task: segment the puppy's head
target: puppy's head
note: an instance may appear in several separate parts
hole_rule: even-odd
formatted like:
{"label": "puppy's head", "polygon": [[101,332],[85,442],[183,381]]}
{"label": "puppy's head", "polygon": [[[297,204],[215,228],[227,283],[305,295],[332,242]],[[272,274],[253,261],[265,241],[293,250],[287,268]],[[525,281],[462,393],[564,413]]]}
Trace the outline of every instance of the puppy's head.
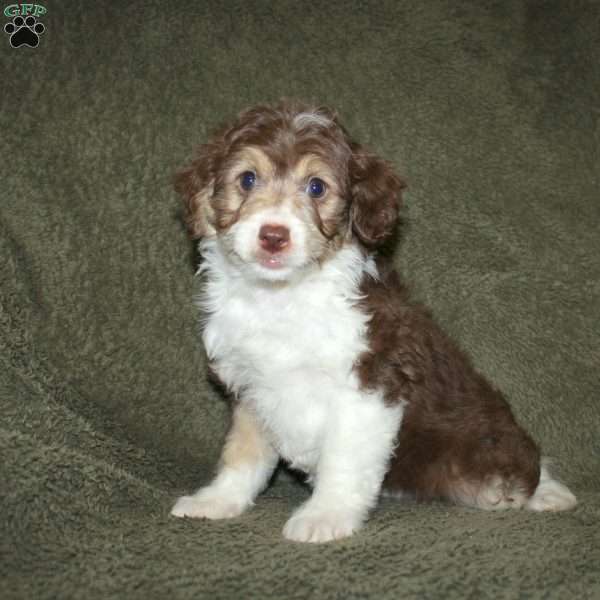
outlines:
{"label": "puppy's head", "polygon": [[250,274],[270,281],[285,280],[309,265],[323,261],[345,242],[354,240],[370,249],[376,248],[391,235],[397,223],[401,189],[405,186],[387,162],[368,152],[360,145],[352,141],[331,110],[285,103],[275,107],[259,106],[243,112],[233,124],[216,133],[208,143],[202,146],[192,164],[177,174],[175,185],[184,200],[186,225],[193,238],[216,237],[229,259]]}

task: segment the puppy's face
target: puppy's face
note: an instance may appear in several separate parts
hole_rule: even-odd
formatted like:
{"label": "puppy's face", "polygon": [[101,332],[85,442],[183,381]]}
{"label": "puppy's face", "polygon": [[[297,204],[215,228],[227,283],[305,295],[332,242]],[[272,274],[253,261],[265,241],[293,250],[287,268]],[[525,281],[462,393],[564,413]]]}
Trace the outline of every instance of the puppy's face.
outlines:
{"label": "puppy's face", "polygon": [[216,237],[229,259],[247,274],[261,279],[275,281],[287,280],[311,264],[322,262],[346,241],[354,239],[368,247],[378,246],[393,232],[397,220],[402,183],[386,162],[368,153],[350,139],[331,111],[286,105],[273,108],[262,106],[244,112],[233,125],[216,134],[210,142],[202,147],[193,164],[176,175],[176,189],[184,196],[187,227],[193,237]]}
{"label": "puppy's face", "polygon": [[341,150],[306,129],[286,128],[283,123],[260,133],[260,140],[247,132],[239,132],[241,137],[228,152],[215,178],[213,193],[209,205],[213,212],[207,219],[228,255],[241,266],[260,278],[275,280],[288,279],[293,272],[321,259],[345,237],[347,230],[347,217],[345,160],[337,155]]}

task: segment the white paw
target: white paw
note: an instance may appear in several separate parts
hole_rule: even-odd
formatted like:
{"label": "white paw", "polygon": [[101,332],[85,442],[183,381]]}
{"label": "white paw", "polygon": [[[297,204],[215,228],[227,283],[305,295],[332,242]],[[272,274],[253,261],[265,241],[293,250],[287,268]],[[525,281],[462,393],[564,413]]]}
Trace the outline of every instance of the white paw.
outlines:
{"label": "white paw", "polygon": [[329,509],[319,509],[306,506],[299,509],[286,523],[283,530],[284,537],[293,541],[319,543],[326,542],[350,536],[361,526],[362,519],[351,513]]}
{"label": "white paw", "polygon": [[180,497],[176,502],[171,511],[171,515],[178,517],[203,518],[215,520],[236,517],[244,512],[246,505],[234,501],[224,496],[202,493],[206,490],[202,490],[195,495]]}
{"label": "white paw", "polygon": [[492,478],[481,487],[475,499],[475,505],[480,508],[486,510],[494,510],[517,509],[522,508],[527,499],[526,494],[516,486],[507,485],[500,476]]}
{"label": "white paw", "polygon": [[571,509],[576,506],[577,502],[576,498],[567,486],[554,479],[549,470],[549,459],[542,459],[542,463],[539,483],[534,493],[527,502],[526,507],[531,510],[538,511],[559,511]]}
{"label": "white paw", "polygon": [[563,483],[550,479],[541,482],[533,495],[528,501],[526,505],[528,509],[536,511],[557,511],[568,510],[576,506],[577,502],[576,497]]}

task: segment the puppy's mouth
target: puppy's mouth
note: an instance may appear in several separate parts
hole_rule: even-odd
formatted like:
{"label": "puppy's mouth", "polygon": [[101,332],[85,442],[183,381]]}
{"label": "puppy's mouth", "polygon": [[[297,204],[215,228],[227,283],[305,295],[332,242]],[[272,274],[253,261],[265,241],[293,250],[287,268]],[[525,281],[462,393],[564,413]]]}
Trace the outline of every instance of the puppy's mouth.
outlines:
{"label": "puppy's mouth", "polygon": [[306,268],[310,262],[300,258],[297,254],[284,251],[275,253],[262,251],[260,248],[254,255],[252,262],[255,269],[255,273],[260,279],[264,279],[268,281],[275,281],[279,282],[286,281],[296,276]]}
{"label": "puppy's mouth", "polygon": [[283,268],[288,266],[286,258],[283,254],[258,254],[257,259],[258,263],[263,267],[268,269],[275,270]]}

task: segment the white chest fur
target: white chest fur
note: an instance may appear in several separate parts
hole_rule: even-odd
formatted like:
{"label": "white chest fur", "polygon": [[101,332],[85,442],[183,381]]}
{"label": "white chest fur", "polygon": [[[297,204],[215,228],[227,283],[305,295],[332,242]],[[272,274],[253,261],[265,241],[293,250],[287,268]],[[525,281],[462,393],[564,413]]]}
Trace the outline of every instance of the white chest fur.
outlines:
{"label": "white chest fur", "polygon": [[319,457],[325,430],[329,427],[332,413],[353,410],[353,404],[363,402],[368,395],[360,391],[357,378],[352,369],[357,357],[366,350],[365,333],[368,317],[356,307],[359,284],[365,272],[376,276],[375,264],[350,245],[343,249],[321,267],[316,267],[296,281],[277,284],[246,280],[223,256],[217,242],[210,241],[202,245],[204,286],[199,303],[206,316],[203,338],[208,355],[225,384],[255,411],[280,454],[298,468],[311,472]]}

